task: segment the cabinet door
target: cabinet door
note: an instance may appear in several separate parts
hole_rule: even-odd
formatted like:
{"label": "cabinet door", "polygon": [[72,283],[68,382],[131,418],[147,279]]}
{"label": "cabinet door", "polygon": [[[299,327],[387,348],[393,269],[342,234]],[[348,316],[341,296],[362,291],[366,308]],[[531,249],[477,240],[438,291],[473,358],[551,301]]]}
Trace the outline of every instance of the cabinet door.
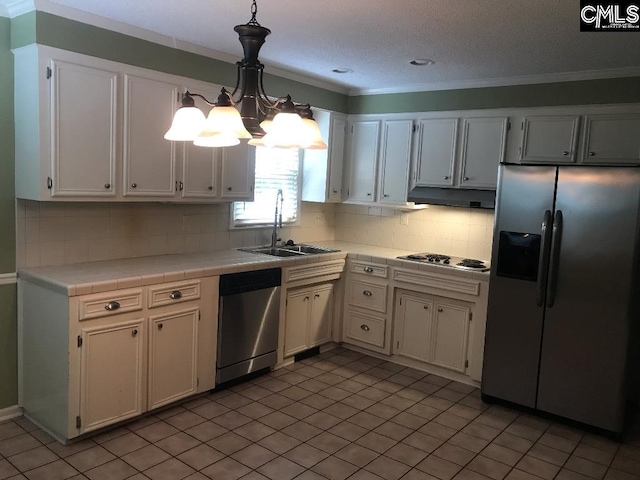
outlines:
{"label": "cabinet door", "polygon": [[577,157],[576,151],[580,116],[532,116],[524,118],[521,127],[523,131],[522,144],[520,148],[520,156],[523,163],[529,162],[534,163],[572,163],[576,161]]}
{"label": "cabinet door", "polygon": [[143,414],[143,391],[145,340],[143,318],[119,324],[115,318],[112,323],[104,326],[82,329],[80,335],[82,340],[80,408],[81,424],[80,433],[88,432],[138,415]]}
{"label": "cabinet door", "polygon": [[419,136],[416,185],[427,186],[438,186],[445,187],[453,185],[453,171],[457,148],[458,118],[447,118],[443,119],[424,119],[419,122]]}
{"label": "cabinet door", "polygon": [[460,187],[496,189],[497,184],[497,175],[499,163],[504,160],[504,157],[508,118],[502,117],[494,118],[472,118],[463,120],[463,129],[461,163],[459,183]]}
{"label": "cabinet door", "polygon": [[361,122],[355,122],[351,125],[350,148],[350,185],[348,193],[349,200],[364,202],[375,202],[375,176],[377,165],[379,132],[380,126],[380,122],[376,121],[363,121]]}
{"label": "cabinet door", "polygon": [[584,129],[584,145],[582,162],[590,164],[640,164],[640,114],[619,114],[617,115],[591,115],[585,116]]}
{"label": "cabinet door", "polygon": [[329,172],[328,199],[331,201],[340,202],[342,198],[342,189],[343,175],[344,157],[346,126],[346,121],[342,118],[332,116],[328,147],[329,151]]}
{"label": "cabinet door", "polygon": [[429,362],[443,367],[462,372],[466,370],[467,351],[468,329],[470,312],[469,308],[457,305],[448,304],[441,302],[435,302],[434,306],[435,310],[433,317],[429,357]]}
{"label": "cabinet door", "polygon": [[320,345],[331,341],[331,324],[333,308],[333,284],[328,285],[318,286],[312,290],[312,304],[308,332],[308,341],[309,347]]}
{"label": "cabinet door", "polygon": [[433,302],[429,300],[405,294],[400,294],[398,301],[398,321],[396,325],[396,338],[395,353],[424,361],[429,361],[429,350],[432,327]]}
{"label": "cabinet door", "polygon": [[284,356],[289,356],[308,348],[308,326],[311,309],[311,300],[312,294],[310,289],[299,289],[297,290],[292,290],[287,293],[285,319],[286,317]]}
{"label": "cabinet door", "polygon": [[150,317],[149,386],[149,409],[153,409],[180,399],[196,392],[197,384],[197,332],[199,309],[192,308],[166,314]]}
{"label": "cabinet door", "polygon": [[177,103],[178,87],[172,84],[125,74],[124,136],[123,140],[124,196],[150,196],[173,197],[175,186],[175,142],[166,141],[163,137],[171,123]]}
{"label": "cabinet door", "polygon": [[249,146],[244,140],[239,145],[223,148],[221,155],[221,198],[233,200],[242,200],[253,201],[253,192],[255,177],[255,147]]}
{"label": "cabinet door", "polygon": [[381,161],[381,166],[379,202],[386,204],[405,204],[407,200],[413,126],[413,120],[398,120],[396,121],[384,121],[383,126]]}
{"label": "cabinet door", "polygon": [[115,177],[117,150],[116,143],[117,121],[118,73],[57,61],[52,61],[51,93],[52,187],[51,196],[86,196],[109,197],[115,196]]}

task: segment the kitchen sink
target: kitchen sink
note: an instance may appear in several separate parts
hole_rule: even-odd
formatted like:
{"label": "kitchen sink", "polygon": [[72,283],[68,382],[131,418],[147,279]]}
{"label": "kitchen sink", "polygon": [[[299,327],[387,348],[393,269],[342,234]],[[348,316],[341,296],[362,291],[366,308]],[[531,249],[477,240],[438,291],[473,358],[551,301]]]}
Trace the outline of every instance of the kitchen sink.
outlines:
{"label": "kitchen sink", "polygon": [[327,248],[310,245],[286,245],[288,246],[274,247],[266,247],[244,248],[239,250],[251,253],[258,253],[281,257],[291,257],[329,253],[338,251],[338,250]]}

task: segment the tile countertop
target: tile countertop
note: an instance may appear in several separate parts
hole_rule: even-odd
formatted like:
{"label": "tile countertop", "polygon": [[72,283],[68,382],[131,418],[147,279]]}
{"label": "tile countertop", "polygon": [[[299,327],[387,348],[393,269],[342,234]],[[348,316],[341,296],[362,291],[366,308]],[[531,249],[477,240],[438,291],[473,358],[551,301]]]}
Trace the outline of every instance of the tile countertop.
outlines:
{"label": "tile countertop", "polygon": [[489,281],[489,272],[472,272],[396,259],[396,257],[414,253],[408,251],[354,243],[329,241],[313,243],[315,245],[332,248],[340,251],[324,254],[280,258],[267,255],[245,252],[234,249],[202,253],[168,255],[144,257],[67,265],[22,269],[18,270],[18,277],[70,296],[82,295],[143,286],[239,272],[277,267],[286,267],[329,260],[344,259],[348,253],[356,259],[431,272],[484,281]]}

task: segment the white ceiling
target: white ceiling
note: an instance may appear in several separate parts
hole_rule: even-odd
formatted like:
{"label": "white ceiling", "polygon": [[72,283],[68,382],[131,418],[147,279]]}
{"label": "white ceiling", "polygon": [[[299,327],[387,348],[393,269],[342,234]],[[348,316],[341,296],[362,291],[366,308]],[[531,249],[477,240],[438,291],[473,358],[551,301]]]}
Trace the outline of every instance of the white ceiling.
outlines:
{"label": "white ceiling", "polygon": [[[272,30],[259,56],[267,68],[275,67],[343,86],[352,92],[410,91],[471,86],[511,84],[570,79],[640,74],[640,32],[624,33],[580,33],[579,28],[579,0],[258,0],[258,22]],[[50,0],[54,3],[139,27],[240,58],[242,51],[233,27],[250,19],[250,0]],[[435,59],[435,65],[424,67],[410,66],[409,61],[415,58]],[[334,67],[346,67],[354,72],[340,75],[331,72]]]}

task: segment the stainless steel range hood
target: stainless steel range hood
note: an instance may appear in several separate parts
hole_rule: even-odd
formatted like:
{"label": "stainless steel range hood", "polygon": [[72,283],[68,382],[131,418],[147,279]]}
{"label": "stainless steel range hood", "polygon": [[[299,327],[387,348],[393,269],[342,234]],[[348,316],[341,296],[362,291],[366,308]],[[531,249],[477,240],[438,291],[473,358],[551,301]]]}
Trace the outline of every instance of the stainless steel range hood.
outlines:
{"label": "stainless steel range hood", "polygon": [[444,205],[492,209],[495,208],[495,202],[496,192],[489,190],[457,189],[449,188],[424,187],[416,187],[409,192],[407,201],[422,204]]}

